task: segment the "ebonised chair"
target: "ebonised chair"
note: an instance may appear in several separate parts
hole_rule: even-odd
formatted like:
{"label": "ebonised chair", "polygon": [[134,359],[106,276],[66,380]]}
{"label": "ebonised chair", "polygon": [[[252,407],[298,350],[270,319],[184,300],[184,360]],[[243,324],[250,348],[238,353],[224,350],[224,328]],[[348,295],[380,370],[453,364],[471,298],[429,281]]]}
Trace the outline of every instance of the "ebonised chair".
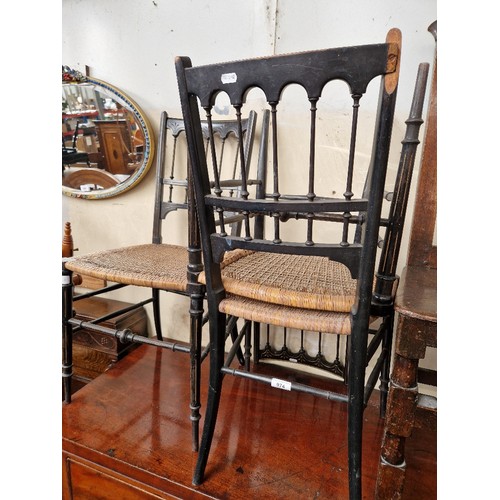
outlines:
{"label": "ebonised chair", "polygon": [[[400,277],[396,273],[408,202],[415,160],[419,142],[419,131],[423,122],[422,111],[426,91],[429,63],[421,63],[418,69],[411,108],[406,124],[406,132],[403,140],[398,169],[394,180],[386,182],[384,201],[379,231],[379,245],[375,292],[372,298],[371,323],[366,365],[376,356],[375,368],[369,381],[370,390],[365,391],[365,406],[379,375],[380,381],[380,410],[381,418],[385,416],[388,391],[388,380],[391,356],[391,348],[394,325],[394,303]],[[342,378],[347,382],[348,348],[348,336],[338,334],[334,340],[331,335],[325,337],[322,332],[297,331],[286,327],[270,329],[270,325],[266,325],[264,345],[261,340],[261,325],[257,322],[254,326],[254,362],[271,359],[292,362],[315,367]],[[327,359],[323,349],[328,341],[336,350],[335,359]],[[343,362],[340,355],[341,341],[344,345],[346,353]],[[307,214],[296,214],[295,218],[307,218]],[[298,333],[300,342],[294,351],[293,344],[297,345]],[[223,279],[226,273],[223,268],[222,273]]]}
{"label": "ebonised chair", "polygon": [[[399,283],[399,277],[397,270],[400,250],[416,155],[419,142],[419,131],[423,123],[422,112],[426,90],[429,67],[429,63],[421,63],[418,69],[411,108],[406,124],[406,131],[402,144],[399,165],[393,191],[385,194],[384,198],[390,202],[387,215],[383,215],[380,220],[379,241],[380,253],[378,257],[371,308],[371,327],[369,332],[372,336],[368,346],[367,355],[367,365],[376,354],[379,347],[381,348],[373,370],[367,384],[368,389],[365,393],[365,406],[375,385],[378,374],[380,379],[380,411],[381,417],[385,417],[387,403],[389,376],[391,357],[395,310],[395,298]],[[365,189],[365,197],[369,188],[367,183]]]}
{"label": "ebonised chair", "polygon": [[[189,151],[202,243],[210,327],[210,375],[207,407],[200,450],[193,478],[195,486],[203,482],[216,422],[224,375],[230,374],[266,383],[276,388],[303,392],[348,404],[349,485],[351,498],[361,499],[361,451],[367,347],[380,220],[399,74],[401,33],[395,28],[389,32],[385,43],[281,55],[194,67],[188,57],[178,57],[175,62]],[[348,394],[339,394],[285,380],[279,380],[230,367],[235,347],[250,335],[250,327],[244,328],[225,357],[225,336],[226,314],[244,319],[247,325],[256,322],[349,336]],[[270,135],[273,191],[270,199],[259,200],[251,196],[244,184],[239,199],[224,196],[217,182],[216,168],[205,155],[200,112],[201,107],[209,124],[216,96],[221,92],[227,94],[239,120],[250,90],[256,87],[264,94],[271,113]],[[356,144],[368,134],[361,119],[368,119],[372,147],[366,145],[369,160],[364,166],[369,171],[365,190],[356,181],[363,158],[356,154]],[[364,115],[360,110],[361,99],[373,79],[381,79],[377,113]],[[245,217],[242,237],[227,234],[224,219],[226,211],[240,213]],[[251,234],[251,215],[269,216],[272,236]],[[308,114],[305,124],[307,133],[292,135],[301,110]],[[339,103],[340,88],[349,103],[332,119],[334,109]],[[342,177],[343,196],[332,196],[331,188]],[[281,107],[289,86],[295,84],[303,88],[292,88],[292,103]],[[339,229],[314,230],[320,222],[334,222]],[[282,194],[289,180],[302,191]],[[289,134],[286,144],[278,139],[278,130]],[[339,131],[344,125],[350,138],[345,142]],[[209,170],[214,170],[215,190],[211,189]],[[278,114],[282,124],[289,125],[285,132],[278,128]],[[243,160],[241,178],[247,177]],[[303,98],[304,106],[300,107],[299,98]]]}
{"label": "ebonised chair", "polygon": [[[198,226],[194,208],[194,201],[189,192],[187,160],[183,119],[169,118],[165,111],[161,115],[160,134],[157,154],[156,185],[152,243],[101,251],[68,259],[63,262],[63,376],[66,404],[71,401],[72,351],[72,334],[80,328],[107,334],[123,342],[144,343],[191,354],[191,401],[190,405],[193,437],[193,449],[198,450],[198,431],[200,415],[200,365],[208,350],[202,351],[201,340],[203,321],[203,303],[205,296],[205,287],[196,278],[203,268]],[[116,331],[98,324],[110,319],[109,315],[85,323],[74,319],[73,302],[116,290],[126,286],[135,286],[152,288],[152,297],[112,314],[113,317],[152,302],[156,338],[141,337],[129,331]],[[254,143],[257,114],[252,111],[245,120],[219,120],[202,126],[208,156],[213,153],[218,155],[218,173],[229,195],[237,197],[241,182],[237,177],[239,171],[236,167],[241,152],[247,164],[251,161]],[[166,291],[187,296],[190,300],[190,345],[164,340],[161,327],[160,308],[160,291]],[[188,212],[187,246],[170,244],[163,241],[162,230],[167,215],[178,210]],[[76,296],[73,292],[73,273],[100,279],[114,284]],[[233,231],[239,231],[238,220],[242,218],[236,215],[233,219]],[[228,323],[228,331],[235,337],[234,323],[234,319]],[[250,184],[259,184],[258,180],[245,179]],[[209,145],[207,141],[209,134],[213,141]]]}

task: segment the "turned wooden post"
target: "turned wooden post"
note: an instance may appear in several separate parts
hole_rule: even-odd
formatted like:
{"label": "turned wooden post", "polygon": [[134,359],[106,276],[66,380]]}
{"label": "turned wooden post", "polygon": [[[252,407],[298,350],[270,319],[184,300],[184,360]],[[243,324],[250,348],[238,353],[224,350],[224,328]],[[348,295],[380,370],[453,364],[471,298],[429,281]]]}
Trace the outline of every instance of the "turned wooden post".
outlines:
{"label": "turned wooden post", "polygon": [[71,226],[70,222],[66,222],[65,225],[63,238],[62,243],[62,257],[64,258],[73,257],[74,247],[73,240],[71,232]]}

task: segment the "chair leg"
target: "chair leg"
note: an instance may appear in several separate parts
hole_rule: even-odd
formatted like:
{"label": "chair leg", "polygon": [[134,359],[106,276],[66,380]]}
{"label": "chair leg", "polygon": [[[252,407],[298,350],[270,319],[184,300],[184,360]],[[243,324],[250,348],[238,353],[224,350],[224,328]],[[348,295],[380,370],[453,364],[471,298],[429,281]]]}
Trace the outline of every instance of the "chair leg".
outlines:
{"label": "chair leg", "polygon": [[387,403],[389,386],[390,368],[391,362],[394,321],[394,311],[389,316],[384,319],[385,323],[385,330],[382,344],[382,348],[384,352],[384,360],[380,376],[380,417],[385,418]]}
{"label": "chair leg", "polygon": [[256,322],[253,323],[254,335],[254,351],[253,355],[254,359],[254,364],[258,364],[260,361],[260,323]]}
{"label": "chair leg", "polygon": [[[243,366],[245,365],[245,359],[242,351],[239,347],[236,353],[237,358],[240,365]],[[230,333],[232,341],[235,342],[238,336],[238,330],[237,323],[235,323]]]}
{"label": "chair leg", "polygon": [[[356,377],[349,375],[349,391],[350,391],[348,415],[348,453],[349,457],[348,461],[349,477],[349,500],[361,500],[361,469],[362,447],[363,407],[363,396],[362,385],[353,380]],[[351,367],[353,364],[353,360],[351,360]],[[357,386],[361,385],[361,390]]]}
{"label": "chair leg", "polygon": [[161,327],[160,302],[160,290],[154,288],[152,289],[153,307],[153,312],[154,322],[157,339],[161,341],[163,340],[162,332]]}
{"label": "chair leg", "polygon": [[252,322],[250,321],[245,320],[245,347],[244,362],[244,366],[246,371],[250,371],[250,367],[251,351],[252,347],[251,342],[251,328]]}
{"label": "chair leg", "polygon": [[348,385],[349,362],[350,339],[349,336],[347,336],[346,340],[345,351],[345,355],[344,372],[343,381],[345,385]]}
{"label": "chair leg", "polygon": [[349,358],[348,391],[349,398],[348,407],[348,465],[349,487],[349,500],[361,500],[362,496],[362,439],[364,404],[365,373],[367,350],[367,337],[365,333],[368,327],[368,321],[366,321],[366,328],[361,327],[361,322],[354,317],[350,341]]}
{"label": "chair leg", "polygon": [[71,401],[72,371],[72,332],[73,328],[69,321],[73,315],[73,275],[72,271],[66,269],[63,262],[62,275],[62,328],[63,350],[62,371],[64,395],[64,401],[69,404]]}
{"label": "chair leg", "polygon": [[201,371],[201,354],[204,294],[200,291],[197,293],[191,293],[190,298],[191,305],[190,306],[190,419],[192,423],[192,447],[193,451],[198,451],[199,443],[199,432],[200,410],[201,406],[200,399]]}
{"label": "chair leg", "polygon": [[210,324],[210,340],[211,344],[210,361],[210,368],[209,383],[206,413],[199,453],[192,481],[194,485],[200,485],[204,479],[205,470],[212,442],[219,407],[223,375],[221,371],[224,361],[225,325],[226,321],[225,316],[217,311]]}

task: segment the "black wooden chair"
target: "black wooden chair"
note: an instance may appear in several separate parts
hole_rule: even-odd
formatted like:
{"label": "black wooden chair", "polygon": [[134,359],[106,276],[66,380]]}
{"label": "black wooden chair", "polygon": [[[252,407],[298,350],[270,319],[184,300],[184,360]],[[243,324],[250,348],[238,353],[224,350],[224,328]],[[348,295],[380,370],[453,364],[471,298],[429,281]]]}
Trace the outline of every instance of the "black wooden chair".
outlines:
{"label": "black wooden chair", "polygon": [[[406,131],[401,152],[399,165],[393,191],[387,192],[384,197],[390,202],[387,215],[383,215],[380,222],[379,246],[381,250],[378,259],[371,309],[372,325],[376,326],[368,331],[372,335],[367,352],[367,364],[374,357],[380,345],[381,349],[370,378],[367,383],[368,389],[365,393],[365,406],[379,374],[380,380],[380,411],[381,417],[385,417],[388,393],[388,388],[395,314],[395,300],[399,282],[397,271],[400,250],[417,149],[419,142],[419,131],[423,122],[422,111],[426,90],[429,67],[429,63],[421,63],[418,69],[413,98],[409,116],[406,122]],[[365,185],[365,195],[369,188]]]}
{"label": "black wooden chair", "polygon": [[[361,450],[367,346],[380,219],[399,73],[400,31],[396,29],[389,32],[385,43],[282,55],[195,67],[187,57],[176,58],[177,76],[192,168],[195,196],[201,232],[210,326],[210,376],[207,407],[201,444],[193,479],[195,486],[203,481],[216,422],[224,375],[230,374],[263,382],[277,388],[304,392],[348,404],[349,481],[351,498],[361,498]],[[250,328],[243,328],[226,359],[224,346],[226,314],[256,322],[350,336],[348,394],[339,394],[230,367],[235,346],[249,336]],[[271,135],[272,191],[271,199],[257,200],[250,195],[244,184],[239,199],[224,196],[218,186],[212,192],[209,171],[213,169],[204,152],[200,112],[200,106],[209,122],[217,93],[226,92],[237,116],[241,116],[249,90],[255,87],[264,94],[271,111]],[[358,163],[364,163],[356,153],[356,142],[367,135],[362,118],[369,119],[372,141],[366,190],[356,185]],[[309,117],[305,122],[308,133],[289,136],[285,146],[278,138],[278,122],[297,125],[300,108],[297,97],[303,97]],[[368,117],[360,111],[360,101],[371,81],[377,77],[381,79],[377,115]],[[242,237],[233,237],[225,231],[224,215],[227,210],[245,215]],[[272,236],[251,235],[250,215],[269,216]],[[340,108],[340,116],[332,120],[334,106],[338,105],[339,87],[347,94],[349,106]],[[292,179],[295,186],[303,186],[302,193],[283,194],[286,183]],[[302,89],[291,88],[293,103],[288,107],[282,104],[291,84],[298,84]],[[343,196],[332,196],[332,186],[341,176]],[[313,231],[320,222],[341,222],[328,230]],[[344,124],[351,138],[344,144],[338,129]],[[245,164],[243,160],[241,176],[245,179]],[[333,151],[343,150],[340,155],[327,155]],[[349,108],[350,120],[343,119]],[[288,135],[295,132],[288,126]],[[337,86],[336,79],[345,82]]]}
{"label": "black wooden chair", "polygon": [[[156,185],[152,243],[100,251],[68,259],[63,264],[63,337],[64,341],[63,378],[65,385],[65,402],[71,402],[72,348],[72,337],[77,328],[101,332],[117,338],[121,341],[144,343],[187,353],[191,356],[191,417],[193,428],[193,449],[198,450],[198,431],[200,415],[200,365],[207,352],[202,350],[201,341],[205,287],[196,279],[202,268],[201,251],[199,233],[192,197],[189,193],[188,172],[183,119],[169,118],[164,111],[161,116],[160,135],[157,154]],[[251,162],[257,115],[253,110],[245,120],[219,120],[202,126],[204,137],[217,137],[210,145],[205,139],[208,154],[218,154],[218,172],[229,195],[237,196],[242,181],[236,178],[240,171],[236,168],[240,152],[247,163]],[[83,323],[74,318],[73,302],[116,290],[127,286],[135,286],[152,288],[152,297],[111,315]],[[160,291],[166,291],[190,297],[190,345],[164,340],[161,327],[160,308]],[[103,322],[132,309],[141,307],[152,302],[156,338],[143,337],[128,331],[118,331],[102,326]],[[167,215],[177,210],[188,211],[187,247],[163,242],[162,229]],[[73,273],[100,279],[114,283],[99,289],[77,295],[73,291]],[[228,326],[228,331],[235,337],[234,320]],[[242,217],[236,215],[233,219],[235,226]],[[257,184],[261,181],[248,179],[248,183]],[[179,319],[172,316],[173,323]]]}
{"label": "black wooden chair", "polygon": [[[378,377],[380,379],[380,414],[384,418],[386,409],[392,338],[394,326],[394,304],[399,277],[396,273],[401,242],[405,225],[405,219],[417,149],[419,142],[419,131],[423,122],[422,112],[429,68],[429,63],[421,63],[418,69],[411,108],[406,124],[406,132],[403,140],[398,169],[395,179],[387,182],[379,231],[379,248],[375,289],[372,299],[370,333],[367,357],[367,364],[376,356],[375,367],[369,381],[370,390],[365,391],[365,406]],[[335,359],[328,359],[323,351],[324,343],[331,339],[331,335],[324,337],[323,332],[295,331],[286,327],[270,329],[270,325],[265,325],[265,340],[261,341],[261,325],[257,322],[254,326],[254,363],[271,359],[285,361],[311,366],[342,378],[347,382],[348,348],[348,336],[338,334],[332,343],[335,351]],[[341,341],[345,346],[346,353],[342,364],[340,352]],[[307,218],[308,214],[296,214],[296,218]],[[222,273],[223,279],[226,273],[223,268]],[[293,348],[294,340],[297,347]]]}

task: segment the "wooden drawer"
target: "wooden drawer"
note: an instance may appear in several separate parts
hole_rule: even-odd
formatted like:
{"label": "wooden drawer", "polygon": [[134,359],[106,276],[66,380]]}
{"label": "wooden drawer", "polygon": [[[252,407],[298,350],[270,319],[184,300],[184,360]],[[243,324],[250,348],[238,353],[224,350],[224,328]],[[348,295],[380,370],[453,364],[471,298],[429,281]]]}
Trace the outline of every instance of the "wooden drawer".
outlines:
{"label": "wooden drawer", "polygon": [[63,454],[63,500],[88,500],[92,499],[109,500],[123,499],[132,500],[158,499],[177,498],[131,478],[120,474],[114,471],[85,460]]}

